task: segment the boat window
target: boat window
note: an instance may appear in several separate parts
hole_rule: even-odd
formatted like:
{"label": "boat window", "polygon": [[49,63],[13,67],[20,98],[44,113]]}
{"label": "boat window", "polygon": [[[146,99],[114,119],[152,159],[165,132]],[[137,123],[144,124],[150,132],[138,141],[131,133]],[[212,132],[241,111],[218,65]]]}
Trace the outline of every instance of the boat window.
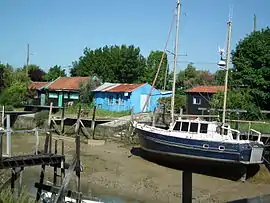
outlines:
{"label": "boat window", "polygon": [[200,127],[200,133],[207,133],[208,128],[208,124],[201,124]]}
{"label": "boat window", "polygon": [[175,130],[179,131],[180,129],[181,122],[176,122],[175,126],[174,126],[173,130]]}
{"label": "boat window", "polygon": [[188,131],[189,123],[190,122],[182,122],[181,131]]}
{"label": "boat window", "polygon": [[190,126],[190,132],[198,132],[198,123],[191,123]]}

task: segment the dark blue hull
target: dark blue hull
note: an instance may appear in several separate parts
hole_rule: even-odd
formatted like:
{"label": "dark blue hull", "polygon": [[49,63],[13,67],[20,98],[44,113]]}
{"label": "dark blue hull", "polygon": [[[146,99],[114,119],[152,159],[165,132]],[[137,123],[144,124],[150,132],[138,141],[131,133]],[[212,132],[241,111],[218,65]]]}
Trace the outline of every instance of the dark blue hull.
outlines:
{"label": "dark blue hull", "polygon": [[[136,128],[137,133],[140,141],[141,146],[144,150],[157,153],[168,155],[178,156],[186,158],[199,159],[216,161],[236,163],[243,164],[250,164],[251,157],[252,151],[252,143],[246,143],[242,144],[238,143],[230,143],[211,141],[206,141],[190,139],[180,138],[169,136],[163,135],[156,133],[143,130]],[[254,162],[260,163],[262,162],[262,158]],[[256,146],[258,148],[263,149],[263,145],[259,147],[257,143]]]}

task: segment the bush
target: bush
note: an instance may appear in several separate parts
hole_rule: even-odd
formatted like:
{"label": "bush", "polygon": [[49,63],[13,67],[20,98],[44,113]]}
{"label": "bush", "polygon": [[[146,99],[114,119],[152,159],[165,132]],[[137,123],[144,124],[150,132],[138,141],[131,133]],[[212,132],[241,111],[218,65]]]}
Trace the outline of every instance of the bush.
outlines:
{"label": "bush", "polygon": [[[185,109],[186,101],[186,97],[187,96],[183,95],[176,94],[175,97],[175,103],[174,108],[175,112],[180,112],[180,108]],[[164,98],[160,98],[158,102],[160,103],[158,104],[165,107],[165,111],[170,110],[171,108],[171,97],[166,97]]]}
{"label": "bush", "polygon": [[43,127],[46,120],[47,121],[49,117],[49,111],[45,110],[43,111],[37,112],[35,115],[34,120],[36,124],[36,127]]}
{"label": "bush", "polygon": [[10,189],[3,189],[5,190],[1,190],[0,195],[0,203],[2,202],[5,203],[34,203],[35,201],[29,196],[25,193],[25,190],[23,190],[19,198],[18,198],[13,194],[15,193],[12,193]]}

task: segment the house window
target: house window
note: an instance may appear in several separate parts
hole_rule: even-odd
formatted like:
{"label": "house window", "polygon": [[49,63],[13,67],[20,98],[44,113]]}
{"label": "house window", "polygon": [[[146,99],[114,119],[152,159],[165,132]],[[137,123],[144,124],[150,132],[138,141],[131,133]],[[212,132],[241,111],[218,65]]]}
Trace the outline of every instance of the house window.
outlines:
{"label": "house window", "polygon": [[79,94],[77,93],[70,93],[70,99],[79,99]]}
{"label": "house window", "polygon": [[124,100],[123,96],[120,96],[120,101],[119,99],[120,105],[124,105]]}
{"label": "house window", "polygon": [[202,104],[201,103],[201,98],[197,97],[193,97],[193,104],[198,105]]}
{"label": "house window", "polygon": [[49,98],[58,98],[58,94],[56,93],[49,93]]}
{"label": "house window", "polygon": [[113,103],[113,96],[109,96],[109,105],[112,105]]}
{"label": "house window", "polygon": [[119,105],[119,94],[116,94],[116,102],[115,100],[116,105]]}
{"label": "house window", "polygon": [[64,93],[64,98],[67,99],[68,99],[68,93]]}

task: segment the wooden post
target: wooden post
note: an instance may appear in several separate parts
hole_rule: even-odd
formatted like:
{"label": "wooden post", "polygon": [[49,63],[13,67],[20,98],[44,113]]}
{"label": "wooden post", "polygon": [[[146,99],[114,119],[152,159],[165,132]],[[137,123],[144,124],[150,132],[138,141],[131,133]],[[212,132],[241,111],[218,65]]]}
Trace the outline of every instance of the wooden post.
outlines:
{"label": "wooden post", "polygon": [[75,126],[75,134],[77,135],[78,132],[79,134],[80,122],[81,109],[81,105],[79,105],[79,107],[77,115],[77,120]]}
{"label": "wooden post", "polygon": [[12,168],[11,171],[12,175],[11,173],[11,192],[14,193],[15,182],[16,178],[15,175],[16,177],[16,172],[15,168]]}
{"label": "wooden post", "polygon": [[[54,168],[53,183],[56,187],[57,184],[57,165],[55,165]],[[58,142],[58,140],[55,140],[55,149],[54,153],[57,154]]]}
{"label": "wooden post", "polygon": [[20,176],[19,179],[18,195],[18,199],[20,197],[22,189],[22,183],[23,173],[24,167],[21,167],[19,175]]}
{"label": "wooden post", "polygon": [[61,129],[61,134],[65,133],[64,132],[64,123],[65,119],[64,116],[65,108],[63,105],[61,115],[61,126],[60,131]]}
{"label": "wooden post", "polygon": [[[235,126],[236,130],[239,130],[239,122],[237,121]],[[237,120],[240,120],[240,115],[239,111],[236,112],[237,116]]]}
{"label": "wooden post", "polygon": [[183,171],[182,174],[182,202],[185,203],[192,203],[192,172],[188,171]]}
{"label": "wooden post", "polygon": [[154,108],[152,119],[152,126],[155,126],[156,122],[156,108]]}
{"label": "wooden post", "polygon": [[[77,192],[80,193],[80,170],[81,172],[80,167],[80,139],[79,130],[76,135],[76,160],[77,158],[76,164],[76,168],[77,184]],[[78,200],[75,202],[79,203],[80,201],[80,197],[75,198]]]}
{"label": "wooden post", "polygon": [[[61,183],[62,185],[65,175],[65,157],[63,157],[62,161],[61,164]],[[64,144],[64,140],[62,140],[62,148],[61,152],[62,150],[62,155],[64,156]]]}
{"label": "wooden post", "polygon": [[242,174],[240,175],[242,175],[240,180],[243,182],[247,181],[246,180],[247,172],[247,167],[246,166],[242,166],[242,171],[241,169]]}
{"label": "wooden post", "polygon": [[[40,177],[40,182],[38,182],[42,185],[43,185],[44,179],[45,168],[45,164],[42,164],[41,172]],[[47,133],[44,146],[44,153],[48,153],[49,141],[49,136]],[[39,188],[38,188],[36,196],[36,201],[38,202],[40,199],[41,194],[42,190],[42,187],[41,187]]]}
{"label": "wooden post", "polygon": [[95,130],[95,120],[96,110],[96,106],[94,106],[93,110],[93,114],[91,124],[92,137],[94,140]]}
{"label": "wooden post", "polygon": [[11,135],[10,120],[10,116],[8,113],[6,120],[7,118],[6,122],[7,121],[6,123],[7,127],[7,134],[6,132],[7,138],[7,155],[10,156],[11,156]]}

